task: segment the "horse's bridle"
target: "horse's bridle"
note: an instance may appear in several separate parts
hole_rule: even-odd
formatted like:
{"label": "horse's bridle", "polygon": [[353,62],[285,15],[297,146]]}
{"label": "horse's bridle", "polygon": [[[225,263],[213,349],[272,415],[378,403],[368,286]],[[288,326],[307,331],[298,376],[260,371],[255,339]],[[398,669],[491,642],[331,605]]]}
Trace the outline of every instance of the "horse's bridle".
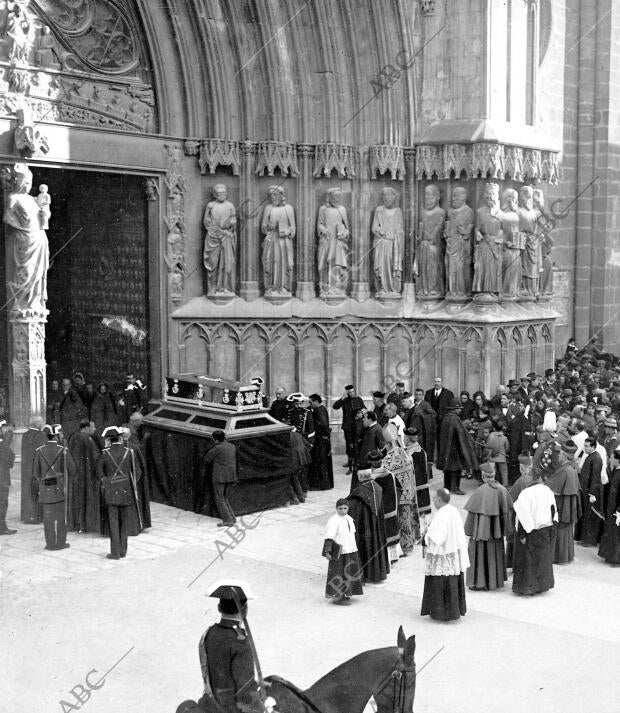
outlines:
{"label": "horse's bridle", "polygon": [[377,686],[373,689],[372,694],[376,700],[377,695],[383,692],[388,686],[392,682],[394,686],[393,713],[404,713],[405,691],[405,680],[404,673],[415,672],[415,664],[410,668],[405,667],[403,663],[399,659],[391,672],[387,673]]}

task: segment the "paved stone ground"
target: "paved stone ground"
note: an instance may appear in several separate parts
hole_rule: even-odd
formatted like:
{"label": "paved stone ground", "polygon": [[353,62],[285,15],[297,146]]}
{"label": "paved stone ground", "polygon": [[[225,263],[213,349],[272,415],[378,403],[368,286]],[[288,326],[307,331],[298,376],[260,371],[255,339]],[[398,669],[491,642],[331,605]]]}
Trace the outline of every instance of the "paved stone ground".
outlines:
{"label": "paved stone ground", "polygon": [[[423,579],[423,561],[419,550],[397,564],[386,583],[366,586],[364,595],[347,608],[335,607],[322,598],[327,564],[320,556],[324,525],[338,497],[345,494],[348,478],[338,475],[336,490],[310,494],[305,504],[245,517],[245,538],[237,544],[210,519],[152,503],[153,528],[130,541],[126,560],[107,561],[108,541],[97,536],[69,534],[70,550],[45,552],[42,527],[19,524],[18,491],[11,494],[8,524],[19,529],[18,535],[0,538],[0,639],[4,655],[0,680],[0,711],[62,712],[61,700],[75,704],[71,689],[79,693],[88,673],[90,682],[104,681],[79,708],[90,713],[172,713],[182,699],[199,697],[202,685],[196,645],[203,630],[217,618],[216,601],[203,595],[208,584],[226,575],[247,579],[259,597],[251,603],[250,619],[265,674],[277,673],[304,687],[341,662],[363,650],[395,644],[398,625],[417,637],[418,684],[414,709],[416,713],[525,713],[617,713],[620,705],[620,571],[602,564],[592,549],[577,548],[576,562],[555,569],[556,588],[534,598],[514,596],[509,586],[497,592],[467,592],[468,614],[461,621],[441,624],[419,616]],[[462,506],[464,495],[454,500]]]}

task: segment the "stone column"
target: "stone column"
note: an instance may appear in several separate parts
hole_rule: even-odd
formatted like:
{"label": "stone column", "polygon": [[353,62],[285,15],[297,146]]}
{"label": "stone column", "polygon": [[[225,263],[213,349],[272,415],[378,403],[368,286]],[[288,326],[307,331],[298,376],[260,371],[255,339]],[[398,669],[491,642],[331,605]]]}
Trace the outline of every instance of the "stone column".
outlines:
{"label": "stone column", "polygon": [[403,211],[405,236],[404,243],[403,297],[407,304],[413,304],[415,300],[415,287],[412,276],[414,255],[413,250],[415,226],[415,208],[416,186],[415,163],[415,147],[404,148],[405,175],[401,200],[401,206]]}
{"label": "stone column", "polygon": [[315,149],[314,145],[308,144],[298,144],[297,151],[300,173],[298,181],[298,196],[297,251],[296,259],[297,269],[296,297],[305,302],[309,301],[316,296],[315,284],[316,222],[316,208],[313,181],[313,161]]}
{"label": "stone column", "polygon": [[[149,249],[155,246],[155,259],[149,260],[148,277],[150,286],[149,295],[149,308],[151,317],[149,342],[151,357],[151,371],[150,394],[153,399],[161,398],[164,385],[164,378],[168,373],[169,353],[165,345],[169,344],[168,333],[168,322],[166,310],[161,309],[160,305],[165,304],[167,287],[166,280],[166,267],[167,245],[162,245],[160,208],[160,200],[161,190],[160,179],[156,177],[146,177],[144,183],[147,223],[147,232]],[[185,257],[184,242],[184,216],[182,216],[180,226],[177,220],[177,229],[182,237],[182,253]]]}
{"label": "stone column", "polygon": [[255,167],[256,143],[251,141],[240,142],[241,157],[240,186],[240,205],[239,209],[240,229],[239,261],[240,273],[240,296],[247,301],[252,301],[260,297],[259,284],[259,259],[260,221],[261,207],[258,195],[258,182]]}
{"label": "stone column", "polygon": [[352,291],[351,296],[358,301],[364,301],[370,298],[369,273],[369,264],[371,260],[370,219],[370,189],[367,177],[368,155],[368,149],[360,146],[356,151],[356,170],[352,185],[351,225],[352,230],[351,241],[351,263]]}
{"label": "stone column", "polygon": [[[31,310],[11,310],[9,320],[9,361],[10,365],[9,384],[9,418],[18,430],[26,429],[34,416],[46,417],[46,373],[45,350],[45,325],[48,313],[37,313]],[[10,254],[13,248],[11,239],[7,243],[7,266],[10,265]]]}

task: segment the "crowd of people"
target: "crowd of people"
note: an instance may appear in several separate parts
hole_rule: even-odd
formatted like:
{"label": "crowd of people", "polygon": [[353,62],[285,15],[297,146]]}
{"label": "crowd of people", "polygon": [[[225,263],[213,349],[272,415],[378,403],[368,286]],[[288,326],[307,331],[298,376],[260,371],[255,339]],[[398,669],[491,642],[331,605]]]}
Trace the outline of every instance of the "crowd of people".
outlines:
{"label": "crowd of people", "polygon": [[[120,399],[113,399],[105,384],[101,384],[96,393],[88,389],[82,372],[75,372],[73,378],[62,379],[58,393],[48,401],[48,424],[40,417],[33,418],[27,431],[23,434],[21,446],[21,521],[29,525],[43,525],[47,550],[67,549],[66,532],[97,533],[110,539],[109,559],[120,559],[126,555],[128,535],[137,535],[151,525],[149,488],[145,457],[145,435],[142,427],[143,411],[147,403],[146,388],[131,374],[127,375],[126,386]],[[6,525],[10,471],[15,458],[12,448],[12,429],[0,421],[0,460],[1,482],[7,486],[0,488],[0,535],[11,535],[17,532]]]}
{"label": "crowd of people", "polygon": [[[351,383],[332,407],[341,411],[347,459],[343,466],[352,477],[349,496],[337,502],[336,512],[328,524],[323,552],[329,561],[326,595],[336,604],[348,604],[352,595],[363,593],[363,584],[383,581],[401,556],[409,554],[416,543],[426,548],[426,576],[422,612],[438,619],[453,619],[465,613],[465,590],[502,588],[512,568],[514,593],[534,595],[554,587],[553,566],[574,560],[574,543],[597,548],[600,559],[612,566],[620,566],[620,359],[598,350],[595,339],[579,352],[571,339],[564,356],[542,375],[533,372],[497,387],[494,394],[460,392],[457,398],[437,376],[432,388],[406,392],[404,382],[398,382],[391,393],[372,392],[372,406],[367,406]],[[302,488],[331,487],[332,478],[319,485],[317,464],[332,460],[327,411],[316,394],[306,401],[302,394],[288,396],[281,388],[269,412],[289,424],[291,404],[307,419],[320,405],[323,434],[322,459],[316,451],[316,434],[295,430],[308,442],[309,466],[300,466]],[[465,504],[465,524],[451,501],[451,495],[462,495],[462,477],[474,480],[477,486]],[[443,472],[443,485],[432,498],[437,512],[428,523],[432,469]],[[331,473],[330,462],[321,469]]]}

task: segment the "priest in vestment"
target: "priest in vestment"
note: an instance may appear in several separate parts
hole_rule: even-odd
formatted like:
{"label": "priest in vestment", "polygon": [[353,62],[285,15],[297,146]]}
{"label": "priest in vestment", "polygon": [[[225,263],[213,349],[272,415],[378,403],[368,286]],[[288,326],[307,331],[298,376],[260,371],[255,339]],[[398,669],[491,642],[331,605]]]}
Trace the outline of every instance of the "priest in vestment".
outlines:
{"label": "priest in vestment", "polygon": [[554,542],[554,525],[558,520],[555,497],[550,488],[542,482],[540,471],[532,469],[530,484],[523,489],[514,503],[514,508],[516,515],[516,536],[514,542],[513,573],[513,592],[525,595],[533,595],[547,591],[554,587],[553,564]]}
{"label": "priest in vestment", "polygon": [[463,508],[468,512],[465,524],[465,534],[470,537],[468,552],[470,561],[466,582],[471,590],[490,590],[502,588],[507,578],[507,572],[504,537],[509,538],[512,530],[510,516],[512,501],[506,488],[495,480],[495,467],[493,463],[482,463],[480,467],[483,483],[470,497]]}
{"label": "priest in vestment", "polygon": [[385,580],[390,570],[387,548],[381,487],[372,480],[372,473],[370,468],[358,470],[359,485],[354,488],[348,496],[349,504],[349,513],[355,524],[357,545],[360,563],[362,567],[364,582],[378,583]]}
{"label": "priest in vestment", "polygon": [[553,492],[555,496],[558,519],[553,562],[557,564],[563,564],[571,562],[574,558],[574,541],[573,534],[575,526],[581,516],[580,486],[574,459],[578,448],[571,440],[563,441],[558,457],[559,464],[546,479],[546,484]]}
{"label": "priest in vestment", "polygon": [[400,531],[398,513],[398,491],[394,474],[383,466],[384,453],[377,451],[373,451],[368,454],[368,462],[371,467],[373,480],[381,489],[387,548],[390,565],[394,565],[402,554],[400,543]]}
{"label": "priest in vestment", "polygon": [[469,564],[466,538],[460,513],[450,502],[450,492],[443,487],[436,492],[433,502],[437,510],[425,535],[426,552],[425,567],[425,578],[421,612],[422,616],[429,615],[434,619],[444,621],[455,620],[466,614],[464,574]]}
{"label": "priest in vestment", "polygon": [[21,521],[27,524],[39,524],[42,520],[42,507],[38,501],[38,489],[32,487],[32,472],[35,452],[37,448],[47,443],[47,436],[42,430],[45,424],[43,417],[34,417],[31,421],[29,429],[23,434],[21,450]]}
{"label": "priest in vestment", "polygon": [[422,531],[426,530],[426,519],[431,511],[431,504],[429,480],[429,472],[427,454],[423,448],[419,441],[419,431],[415,428],[409,428],[405,430],[405,436],[406,450],[412,461],[415,482],[416,502],[419,523]]}

